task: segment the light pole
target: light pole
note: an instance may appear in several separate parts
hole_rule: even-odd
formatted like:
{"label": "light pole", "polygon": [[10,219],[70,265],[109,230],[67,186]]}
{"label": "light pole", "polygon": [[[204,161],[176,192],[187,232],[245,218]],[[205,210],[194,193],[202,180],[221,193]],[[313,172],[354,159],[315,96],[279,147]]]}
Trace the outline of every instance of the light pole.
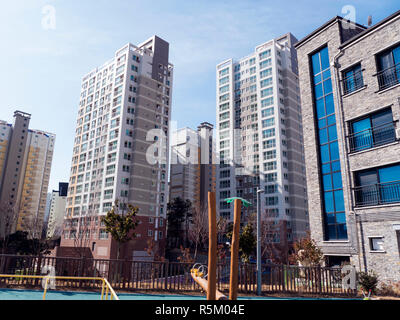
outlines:
{"label": "light pole", "polygon": [[261,267],[262,267],[261,260],[261,194],[265,191],[260,189],[258,190],[257,191],[257,295],[261,295],[262,282],[261,276],[262,278]]}

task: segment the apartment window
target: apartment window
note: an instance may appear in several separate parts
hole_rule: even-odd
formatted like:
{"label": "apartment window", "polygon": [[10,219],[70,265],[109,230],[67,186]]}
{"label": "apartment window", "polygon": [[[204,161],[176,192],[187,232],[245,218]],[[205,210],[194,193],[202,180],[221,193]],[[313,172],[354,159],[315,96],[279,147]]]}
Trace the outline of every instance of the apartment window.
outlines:
{"label": "apartment window", "polygon": [[331,75],[328,47],[324,47],[312,55],[311,58],[313,81],[313,90],[318,127],[319,151],[319,159],[320,171],[323,176],[322,183],[324,219],[325,231],[324,235],[326,240],[330,240],[347,239],[347,228],[345,214],[344,201],[340,169],[339,149],[337,137],[335,109],[333,97]]}
{"label": "apartment window", "polygon": [[344,94],[348,94],[359,89],[364,86],[363,81],[363,77],[362,73],[361,64],[358,64],[348,69],[343,72],[343,86]]}
{"label": "apartment window", "polygon": [[356,187],[354,189],[356,206],[367,206],[394,203],[400,202],[400,164],[394,165],[360,171],[355,173],[355,183]]}
{"label": "apartment window", "polygon": [[393,117],[391,108],[389,108],[372,114],[359,120],[353,121],[350,124],[350,129],[351,133],[349,137],[350,152],[360,151],[389,143],[396,140],[395,129],[393,121]]}
{"label": "apartment window", "polygon": [[390,87],[400,83],[400,45],[398,45],[377,55],[377,64],[378,74],[377,72],[378,82],[380,90],[383,90]]}
{"label": "apartment window", "polygon": [[371,251],[376,251],[380,252],[384,251],[383,242],[384,244],[383,237],[369,237],[370,252]]}
{"label": "apartment window", "polygon": [[278,190],[278,185],[276,184],[272,185],[269,185],[265,186],[265,193],[268,194],[272,194],[277,192]]}

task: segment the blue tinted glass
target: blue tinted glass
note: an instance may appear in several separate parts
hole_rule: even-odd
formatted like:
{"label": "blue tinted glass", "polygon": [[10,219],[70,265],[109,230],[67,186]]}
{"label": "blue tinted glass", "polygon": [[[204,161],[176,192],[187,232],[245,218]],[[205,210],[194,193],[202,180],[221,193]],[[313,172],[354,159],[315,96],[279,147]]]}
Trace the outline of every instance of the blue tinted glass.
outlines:
{"label": "blue tinted glass", "polygon": [[331,192],[324,192],[325,208],[326,213],[330,213],[334,212],[334,206],[333,197],[333,193]]}
{"label": "blue tinted glass", "polygon": [[326,163],[330,161],[329,156],[329,144],[325,144],[327,145],[324,145],[320,147],[321,155],[321,161],[322,163]]}
{"label": "blue tinted glass", "polygon": [[329,115],[335,113],[335,111],[333,99],[333,94],[330,94],[325,97],[326,111],[327,115]]}
{"label": "blue tinted glass", "polygon": [[329,225],[327,226],[328,232],[328,239],[335,239],[337,238],[336,233],[336,226],[334,223],[333,225]]}
{"label": "blue tinted glass", "polygon": [[329,173],[331,172],[330,167],[330,163],[329,163],[322,165],[322,173],[324,174]]}
{"label": "blue tinted glass", "polygon": [[332,183],[331,176],[329,173],[328,175],[324,175],[323,178],[323,185],[324,191],[332,190]]}
{"label": "blue tinted glass", "polygon": [[323,119],[318,121],[318,127],[321,128],[325,127],[327,126],[326,122],[326,118]]}
{"label": "blue tinted glass", "polygon": [[339,154],[338,145],[337,141],[330,144],[331,160],[331,161],[336,160],[340,159],[339,158]]}
{"label": "blue tinted glass", "polygon": [[339,223],[346,223],[346,219],[344,211],[343,213],[336,213],[336,222]]}
{"label": "blue tinted glass", "polygon": [[323,82],[324,88],[324,94],[326,95],[332,92],[332,84],[330,79],[327,80]]}
{"label": "blue tinted glass", "polygon": [[328,140],[327,129],[321,129],[319,132],[320,144],[323,144],[328,142]]}
{"label": "blue tinted glass", "polygon": [[339,239],[347,239],[347,228],[346,224],[339,224],[341,225],[337,225],[338,236],[336,237]]}
{"label": "blue tinted glass", "polygon": [[396,181],[400,180],[400,165],[395,165],[397,166],[393,166],[379,169],[379,178],[381,183]]}
{"label": "blue tinted glass", "polygon": [[329,139],[330,141],[337,140],[337,135],[336,126],[330,126],[329,128],[328,126]]}
{"label": "blue tinted glass", "polygon": [[362,120],[353,122],[352,125],[353,133],[357,133],[371,128],[371,123],[369,118],[367,118]]}
{"label": "blue tinted glass", "polygon": [[335,161],[333,162],[332,163],[332,171],[340,171],[340,161]]}
{"label": "blue tinted glass", "polygon": [[337,172],[332,174],[333,182],[333,187],[334,189],[338,189],[342,188],[342,185],[341,172]]}
{"label": "blue tinted glass", "polygon": [[322,80],[321,74],[318,74],[318,75],[314,77],[314,84],[317,84],[321,82]]}
{"label": "blue tinted glass", "polygon": [[324,99],[322,98],[316,101],[317,114],[317,118],[319,119],[325,116],[325,112]]}
{"label": "blue tinted glass", "polygon": [[330,70],[329,69],[323,72],[323,79],[325,80],[331,76]]}
{"label": "blue tinted glass", "polygon": [[339,190],[334,192],[335,203],[336,211],[344,211],[344,204],[343,191],[341,190]]}
{"label": "blue tinted glass", "polygon": [[320,73],[321,70],[320,66],[319,57],[319,53],[317,53],[313,55],[312,58],[313,73],[314,75]]}
{"label": "blue tinted glass", "polygon": [[336,223],[335,214],[327,214],[327,223],[330,224],[334,224]]}
{"label": "blue tinted glass", "polygon": [[322,70],[329,68],[329,57],[328,48],[326,47],[320,51],[321,59],[321,66]]}
{"label": "blue tinted glass", "polygon": [[316,99],[318,99],[322,97],[323,95],[322,83],[321,83],[315,86],[315,93]]}
{"label": "blue tinted glass", "polygon": [[331,115],[333,116],[329,116],[327,119],[328,125],[336,124],[336,120],[335,115]]}

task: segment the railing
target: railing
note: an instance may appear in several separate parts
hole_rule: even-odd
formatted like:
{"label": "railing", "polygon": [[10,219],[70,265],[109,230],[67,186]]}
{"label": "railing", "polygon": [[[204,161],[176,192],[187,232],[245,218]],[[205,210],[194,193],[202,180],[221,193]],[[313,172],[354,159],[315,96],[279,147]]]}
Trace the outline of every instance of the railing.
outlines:
{"label": "railing", "polygon": [[349,135],[349,142],[350,152],[355,152],[375,147],[393,142],[396,140],[395,128],[394,121],[380,126],[375,127],[366,129]]}
{"label": "railing", "polygon": [[400,181],[394,181],[392,182],[382,183],[356,187],[354,189],[355,198],[355,202],[356,206],[367,206],[387,204],[400,202]]}
{"label": "railing", "polygon": [[[41,285],[34,279],[23,279],[17,276],[18,272],[29,275],[39,275],[43,268],[53,268],[56,276],[66,277],[105,278],[115,290],[133,291],[139,290],[146,291],[193,292],[201,289],[191,276],[190,271],[192,267],[192,263],[168,262],[155,262],[124,260],[117,260],[82,258],[19,256],[11,255],[0,255],[0,274],[6,274],[17,275],[12,282],[9,278],[0,278],[0,284],[15,285],[21,285],[29,287],[37,287]],[[343,289],[342,284],[342,277],[340,268],[310,267],[302,267],[286,265],[262,265],[262,293],[287,293],[310,294],[343,295],[355,295],[357,290]],[[241,264],[239,267],[238,292],[242,294],[255,294],[257,290],[257,273],[255,264]],[[75,288],[86,290],[98,290],[103,287],[96,281],[74,278],[58,282],[58,287]],[[223,293],[229,292],[229,263],[217,265],[217,290]]]}
{"label": "railing", "polygon": [[391,67],[381,71],[377,73],[378,82],[380,91],[381,90],[383,90],[400,83],[400,63],[397,64]]}
{"label": "railing", "polygon": [[362,71],[360,70],[343,79],[342,81],[343,83],[343,87],[344,95],[348,94],[357,90],[363,87],[364,83],[363,82],[363,78]]}
{"label": "railing", "polygon": [[101,300],[119,300],[117,295],[111,286],[109,282],[105,278],[93,277],[71,277],[61,276],[39,275],[25,275],[17,274],[13,275],[9,274],[0,274],[0,278],[6,279],[9,278],[14,278],[19,280],[24,279],[40,279],[44,280],[44,285],[43,300],[46,300],[46,297],[49,286],[49,280],[75,280],[82,281],[80,280],[98,281],[102,281],[101,292]]}

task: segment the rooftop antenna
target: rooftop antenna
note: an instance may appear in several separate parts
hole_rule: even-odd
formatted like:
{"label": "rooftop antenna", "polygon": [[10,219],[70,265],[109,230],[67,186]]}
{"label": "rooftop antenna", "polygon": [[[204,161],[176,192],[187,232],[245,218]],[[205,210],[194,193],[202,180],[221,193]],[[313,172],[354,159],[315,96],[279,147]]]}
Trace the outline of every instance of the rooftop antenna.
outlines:
{"label": "rooftop antenna", "polygon": [[368,22],[368,26],[369,28],[372,24],[372,17],[370,14],[368,17],[368,21],[367,24]]}

